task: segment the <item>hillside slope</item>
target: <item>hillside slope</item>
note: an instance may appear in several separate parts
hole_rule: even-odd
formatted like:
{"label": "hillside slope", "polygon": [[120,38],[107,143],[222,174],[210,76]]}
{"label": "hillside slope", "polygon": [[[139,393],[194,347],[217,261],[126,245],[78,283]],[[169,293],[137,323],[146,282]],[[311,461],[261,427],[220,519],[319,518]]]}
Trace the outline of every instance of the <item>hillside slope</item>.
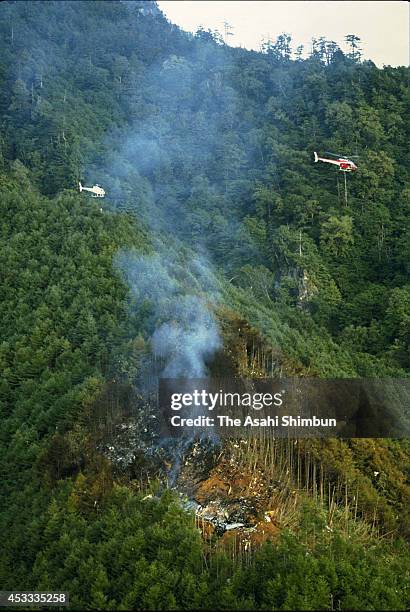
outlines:
{"label": "hillside slope", "polygon": [[[409,68],[377,68],[322,41],[307,60],[292,59],[288,40],[282,37],[259,53],[227,47],[216,33],[200,30],[194,37],[168,22],[155,6],[142,2],[3,2],[0,7],[0,267],[2,271],[0,309],[1,418],[0,459],[3,489],[0,528],[6,536],[0,570],[2,588],[69,590],[74,607],[167,609],[171,608],[286,609],[405,609],[408,568],[409,449],[407,440],[306,441],[293,451],[255,446],[248,454],[226,447],[220,464],[212,467],[224,488],[231,459],[246,472],[256,465],[266,488],[285,470],[290,474],[279,495],[289,513],[277,520],[275,540],[248,556],[234,541],[224,547],[214,535],[202,542],[192,516],[183,509],[174,493],[148,489],[147,481],[166,478],[166,457],[144,455],[145,440],[121,470],[101,447],[143,407],[142,382],[158,375],[158,368],[179,368],[181,355],[160,333],[171,320],[176,327],[186,376],[206,372],[262,377],[273,373],[326,377],[408,377],[410,364],[409,330],[410,308]],[[359,154],[359,171],[345,182],[336,169],[313,163],[313,150]],[[78,180],[104,185],[108,196],[100,202],[77,192]],[[320,474],[330,494],[320,497],[315,486],[299,479],[295,457],[309,476]],[[192,332],[206,331],[204,346],[192,341]],[[288,501],[297,489],[297,503]]]}

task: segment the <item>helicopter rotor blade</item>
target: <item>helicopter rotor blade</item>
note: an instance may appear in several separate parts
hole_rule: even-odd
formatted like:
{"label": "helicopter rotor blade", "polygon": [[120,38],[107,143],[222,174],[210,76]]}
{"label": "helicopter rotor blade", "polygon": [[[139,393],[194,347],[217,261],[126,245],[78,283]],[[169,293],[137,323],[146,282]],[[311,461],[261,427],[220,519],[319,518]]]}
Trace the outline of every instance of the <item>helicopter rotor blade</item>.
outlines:
{"label": "helicopter rotor blade", "polygon": [[332,152],[326,151],[325,150],[325,154],[337,157],[347,159],[355,158],[359,158],[361,156],[357,155],[351,155],[337,154]]}

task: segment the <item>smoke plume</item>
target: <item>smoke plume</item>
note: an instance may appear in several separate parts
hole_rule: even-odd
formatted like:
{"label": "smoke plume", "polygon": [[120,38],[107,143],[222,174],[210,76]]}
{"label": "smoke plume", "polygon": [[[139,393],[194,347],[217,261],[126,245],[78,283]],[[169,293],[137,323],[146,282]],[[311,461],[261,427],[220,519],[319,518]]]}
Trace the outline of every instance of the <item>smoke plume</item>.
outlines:
{"label": "smoke plume", "polygon": [[161,359],[164,364],[161,376],[172,378],[198,378],[206,376],[207,364],[214,354],[221,346],[218,324],[213,309],[218,299],[217,283],[204,258],[196,257],[190,262],[176,262],[172,260],[170,253],[165,254],[162,250],[151,255],[141,255],[131,252],[121,252],[116,259],[116,265],[123,275],[132,293],[134,308],[148,308],[147,326],[153,355]]}

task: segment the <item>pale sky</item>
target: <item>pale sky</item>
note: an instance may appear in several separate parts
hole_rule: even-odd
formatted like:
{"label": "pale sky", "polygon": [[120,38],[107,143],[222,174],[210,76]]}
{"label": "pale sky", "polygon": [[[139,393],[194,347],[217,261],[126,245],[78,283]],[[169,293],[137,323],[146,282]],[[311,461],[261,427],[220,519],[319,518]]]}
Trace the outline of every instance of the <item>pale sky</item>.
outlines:
{"label": "pale sky", "polygon": [[205,29],[217,30],[224,35],[224,21],[233,26],[234,35],[227,37],[226,42],[231,45],[259,50],[262,39],[270,38],[274,40],[282,31],[291,34],[293,49],[302,43],[306,50],[310,50],[311,37],[323,36],[338,43],[341,48],[345,51],[344,36],[351,33],[358,35],[362,40],[364,58],[373,60],[378,66],[389,65],[409,65],[409,38],[410,20],[409,3],[404,0],[373,1],[347,0],[303,0],[267,0],[263,1],[255,0],[159,0],[158,5],[169,20],[187,31],[195,32],[201,24]]}

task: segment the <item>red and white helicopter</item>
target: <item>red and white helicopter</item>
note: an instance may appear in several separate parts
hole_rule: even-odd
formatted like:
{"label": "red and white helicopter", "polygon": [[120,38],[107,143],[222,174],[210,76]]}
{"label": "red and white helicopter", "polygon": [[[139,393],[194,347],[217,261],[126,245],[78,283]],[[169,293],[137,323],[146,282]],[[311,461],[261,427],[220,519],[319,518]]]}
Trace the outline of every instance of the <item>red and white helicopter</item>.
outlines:
{"label": "red and white helicopter", "polygon": [[[339,166],[339,170],[345,172],[354,172],[357,170],[357,166],[352,160],[342,156],[338,154],[334,154],[329,152],[324,153],[333,157],[331,158],[321,157],[314,151],[314,162],[322,161],[328,163]],[[352,157],[357,157],[356,155]]]}

